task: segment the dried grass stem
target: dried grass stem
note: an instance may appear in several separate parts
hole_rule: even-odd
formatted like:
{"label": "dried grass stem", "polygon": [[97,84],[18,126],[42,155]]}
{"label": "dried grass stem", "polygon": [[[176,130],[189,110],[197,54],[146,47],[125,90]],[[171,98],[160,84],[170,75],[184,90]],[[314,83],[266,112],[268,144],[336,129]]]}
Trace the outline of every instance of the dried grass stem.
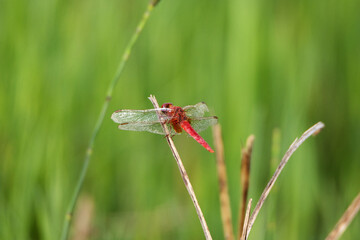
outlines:
{"label": "dried grass stem", "polygon": [[268,183],[263,192],[257,204],[254,209],[249,221],[249,226],[248,224],[247,230],[246,239],[248,238],[249,234],[258,214],[260,210],[271,190],[274,184],[281,172],[284,167],[292,155],[305,140],[312,135],[314,135],[318,134],[321,129],[325,126],[322,122],[318,122],[313,126],[306,131],[304,133],[299,139],[295,139],[295,140],[291,145],[285,154],[283,158],[277,168],[274,174]]}
{"label": "dried grass stem", "polygon": [[215,145],[216,153],[216,158],[218,177],[219,184],[220,206],[222,221],[224,232],[224,236],[226,240],[233,240],[234,238],[231,211],[230,200],[228,190],[226,167],[224,157],[224,149],[221,131],[221,126],[217,123],[213,128],[213,136]]}
{"label": "dried grass stem", "polygon": [[250,135],[247,139],[245,148],[242,149],[242,156],[240,172],[240,178],[242,190],[240,206],[239,219],[239,223],[238,236],[241,236],[242,234],[244,223],[246,211],[246,205],[248,194],[249,187],[251,158],[253,146],[255,138],[255,136],[254,135]]}
{"label": "dried grass stem", "polygon": [[327,237],[326,240],[335,240],[339,238],[343,233],[349,225],[357,213],[359,212],[360,208],[360,191],[358,194],[347,209],[335,226],[334,228]]}

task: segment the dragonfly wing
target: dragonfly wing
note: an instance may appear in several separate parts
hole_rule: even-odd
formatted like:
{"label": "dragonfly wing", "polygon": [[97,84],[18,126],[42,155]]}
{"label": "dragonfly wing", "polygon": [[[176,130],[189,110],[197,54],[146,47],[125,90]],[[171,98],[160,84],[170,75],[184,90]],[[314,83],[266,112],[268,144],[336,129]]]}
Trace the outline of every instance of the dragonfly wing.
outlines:
{"label": "dragonfly wing", "polygon": [[[118,128],[122,130],[135,131],[146,131],[152,133],[163,135],[167,135],[166,134],[161,125],[160,122],[156,121],[158,122],[134,122],[124,123],[119,125]],[[168,124],[167,124],[171,135],[173,135],[177,134],[172,127]]]}
{"label": "dragonfly wing", "polygon": [[214,125],[218,122],[218,118],[215,116],[211,116],[213,117],[200,117],[191,119],[191,125],[196,132],[200,132],[205,130],[206,129],[210,126]]}
{"label": "dragonfly wing", "polygon": [[164,108],[160,108],[158,109],[137,110],[119,110],[113,113],[111,117],[112,120],[117,123],[122,124],[128,124],[133,123],[140,122],[143,124],[147,122],[149,123],[158,122],[159,122],[158,116],[156,111],[160,109],[162,119],[166,120],[169,118],[165,115],[161,111],[168,111],[171,109]]}
{"label": "dragonfly wing", "polygon": [[194,105],[191,105],[183,107],[183,108],[186,112],[186,115],[190,118],[203,117],[205,113],[205,112],[209,112],[209,110],[207,106],[204,102],[200,102]]}

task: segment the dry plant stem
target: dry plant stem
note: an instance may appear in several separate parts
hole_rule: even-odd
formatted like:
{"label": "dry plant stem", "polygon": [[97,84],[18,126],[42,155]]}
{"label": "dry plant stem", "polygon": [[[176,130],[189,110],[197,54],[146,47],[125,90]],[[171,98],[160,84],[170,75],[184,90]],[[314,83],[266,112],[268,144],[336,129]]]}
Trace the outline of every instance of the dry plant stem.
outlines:
{"label": "dry plant stem", "polygon": [[270,192],[276,180],[280,174],[285,165],[288,161],[291,156],[297,149],[306,139],[312,135],[316,135],[325,125],[321,122],[319,122],[313,126],[306,131],[299,139],[295,139],[295,140],[291,145],[285,154],[279,165],[276,170],[273,176],[268,183],[259,199],[257,204],[250,218],[248,227],[247,229],[246,238],[248,238],[250,232],[256,218],[263,204]]}
{"label": "dry plant stem", "polygon": [[242,233],[243,228],[246,209],[246,205],[248,194],[249,187],[250,171],[250,163],[254,140],[255,139],[254,135],[250,135],[247,139],[246,143],[246,147],[242,149],[242,157],[240,173],[241,178],[242,194],[240,206],[241,212],[239,212],[239,219],[238,240]]}
{"label": "dry plant stem", "polygon": [[358,193],[358,194],[351,204],[347,209],[343,215],[337,223],[334,228],[327,237],[326,240],[335,240],[339,238],[343,233],[351,222],[360,209],[360,193]]}
{"label": "dry plant stem", "polygon": [[[184,166],[175,146],[173,141],[170,135],[170,132],[167,126],[161,118],[161,111],[157,112],[159,119],[166,135],[166,139],[178,166],[181,175],[183,179],[185,185],[194,205],[201,224],[206,238],[208,240],[212,239],[211,235],[204,217],[199,204],[192,186]],[[158,103],[155,97],[156,96],[150,95],[149,99],[152,103],[155,109],[158,109],[159,107]]]}
{"label": "dry plant stem", "polygon": [[151,0],[148,5],[146,10],[136,29],[129,42],[125,50],[114,77],[110,83],[107,92],[105,100],[102,107],[88,145],[82,167],[80,175],[77,182],[70,202],[68,206],[64,221],[61,238],[63,240],[67,239],[72,217],[79,193],[84,181],[93,150],[94,143],[97,135],[102,124],[111,99],[114,88],[118,82],[125,65],[130,55],[132,48],[141,32],[151,13],[154,7],[159,1],[157,0]]}
{"label": "dry plant stem", "polygon": [[79,206],[76,211],[74,217],[73,231],[73,235],[71,239],[76,240],[83,240],[90,239],[91,237],[92,225],[94,214],[94,210],[95,206],[94,201],[90,196],[82,195],[79,198]]}
{"label": "dry plant stem", "polygon": [[252,202],[252,199],[250,198],[246,209],[246,213],[244,218],[244,222],[241,233],[242,232],[240,240],[246,240],[246,234],[248,227],[249,219],[250,215],[250,211]]}
{"label": "dry plant stem", "polygon": [[215,145],[216,153],[217,167],[219,184],[220,198],[220,205],[222,221],[224,231],[224,235],[226,240],[233,240],[234,238],[231,211],[230,201],[229,197],[227,180],[226,167],[224,159],[224,149],[221,131],[221,126],[217,123],[213,128],[213,136]]}

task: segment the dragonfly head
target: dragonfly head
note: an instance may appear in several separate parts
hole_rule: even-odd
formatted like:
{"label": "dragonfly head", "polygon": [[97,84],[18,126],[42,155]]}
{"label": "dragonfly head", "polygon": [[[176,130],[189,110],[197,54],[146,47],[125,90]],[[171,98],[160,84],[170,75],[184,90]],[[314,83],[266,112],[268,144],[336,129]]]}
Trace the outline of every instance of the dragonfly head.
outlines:
{"label": "dragonfly head", "polygon": [[171,103],[165,103],[160,107],[165,108],[172,108],[173,106],[173,104]]}

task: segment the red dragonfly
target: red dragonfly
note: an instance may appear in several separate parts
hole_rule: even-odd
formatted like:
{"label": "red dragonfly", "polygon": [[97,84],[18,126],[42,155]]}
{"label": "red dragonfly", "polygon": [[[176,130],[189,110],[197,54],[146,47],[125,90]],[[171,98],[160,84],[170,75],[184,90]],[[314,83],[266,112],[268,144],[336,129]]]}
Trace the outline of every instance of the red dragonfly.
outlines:
{"label": "red dragonfly", "polygon": [[[111,119],[115,122],[119,124],[118,128],[123,130],[138,131],[145,131],[157,134],[166,135],[161,125],[161,121],[169,126],[171,136],[179,134],[184,130],[200,144],[210,152],[215,152],[209,145],[198,133],[204,130],[210,126],[216,124],[218,119],[216,116],[204,117],[205,112],[209,112],[207,105],[203,102],[198,103],[198,104],[186,106],[182,108],[169,103],[165,103],[158,109],[136,110],[118,110],[112,114]],[[160,112],[160,120],[156,112]]]}

